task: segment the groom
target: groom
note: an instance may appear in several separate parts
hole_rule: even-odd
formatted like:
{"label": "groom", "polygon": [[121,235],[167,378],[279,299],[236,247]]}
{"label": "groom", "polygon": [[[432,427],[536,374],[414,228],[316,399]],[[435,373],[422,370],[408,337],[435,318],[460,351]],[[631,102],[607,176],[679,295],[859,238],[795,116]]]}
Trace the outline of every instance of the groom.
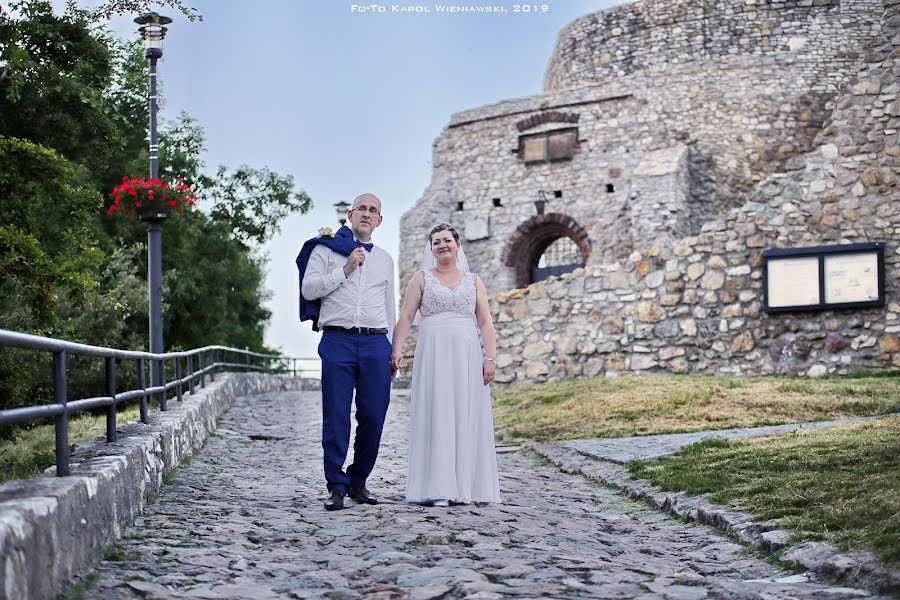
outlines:
{"label": "groom", "polygon": [[[385,250],[371,243],[372,232],[382,223],[381,202],[376,196],[368,193],[356,197],[347,216],[356,246],[347,256],[322,243],[313,248],[302,276],[301,294],[308,301],[320,300],[318,327],[323,333],[318,349],[322,362],[322,382],[324,471],[330,495],[324,506],[328,510],[342,510],[346,494],[359,503],[377,504],[377,498],[366,489],[366,480],[375,464],[389,400],[391,376],[391,336],[396,319],[393,260]],[[351,425],[350,410],[355,390],[357,424],[353,462],[344,472],[343,467],[348,451]]]}

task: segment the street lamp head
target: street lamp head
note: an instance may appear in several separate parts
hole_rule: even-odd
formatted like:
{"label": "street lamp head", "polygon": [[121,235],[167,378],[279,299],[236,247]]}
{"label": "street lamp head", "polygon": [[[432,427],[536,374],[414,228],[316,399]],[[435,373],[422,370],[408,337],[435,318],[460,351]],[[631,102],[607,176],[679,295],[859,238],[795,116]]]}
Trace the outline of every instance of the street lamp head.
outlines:
{"label": "street lamp head", "polygon": [[149,59],[157,59],[162,57],[163,40],[167,31],[165,26],[172,22],[171,18],[160,15],[155,12],[148,12],[134,19],[134,22],[138,24],[141,35],[144,41],[145,53],[145,57]]}
{"label": "street lamp head", "polygon": [[547,204],[546,192],[543,190],[538,190],[538,200],[535,200],[534,202],[536,209],[538,215],[543,215],[545,210],[546,202]]}
{"label": "street lamp head", "polygon": [[334,204],[336,210],[337,216],[339,222],[342,226],[346,224],[348,212],[352,205],[344,201],[341,201]]}

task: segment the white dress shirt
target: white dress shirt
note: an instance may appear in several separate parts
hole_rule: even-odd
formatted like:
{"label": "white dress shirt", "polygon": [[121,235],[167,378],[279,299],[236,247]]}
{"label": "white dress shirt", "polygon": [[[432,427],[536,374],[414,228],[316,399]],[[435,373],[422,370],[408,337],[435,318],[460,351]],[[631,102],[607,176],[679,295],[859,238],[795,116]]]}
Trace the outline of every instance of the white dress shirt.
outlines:
{"label": "white dress shirt", "polygon": [[317,327],[321,330],[326,326],[386,328],[388,340],[392,338],[396,317],[394,286],[394,265],[392,257],[384,250],[375,245],[366,255],[364,263],[346,277],[343,270],[348,258],[320,243],[312,250],[303,279],[301,293],[306,300],[322,299]]}

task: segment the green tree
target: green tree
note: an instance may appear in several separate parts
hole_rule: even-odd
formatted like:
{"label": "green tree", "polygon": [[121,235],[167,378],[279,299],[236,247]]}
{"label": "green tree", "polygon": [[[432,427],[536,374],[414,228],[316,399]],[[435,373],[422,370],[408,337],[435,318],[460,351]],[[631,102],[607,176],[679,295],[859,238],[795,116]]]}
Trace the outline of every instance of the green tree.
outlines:
{"label": "green tree", "polygon": [[294,212],[305,212],[311,207],[311,201],[304,191],[295,191],[293,176],[281,175],[266,168],[256,169],[243,165],[232,171],[223,165],[219,167],[218,172],[211,185],[203,191],[203,197],[213,203],[209,213],[212,218],[227,225],[235,238],[245,243],[253,242],[262,244],[277,233],[284,218]]}
{"label": "green tree", "polygon": [[219,344],[263,350],[263,331],[271,314],[263,305],[268,296],[264,288],[264,262],[231,236],[227,226],[202,213],[181,215],[165,225],[163,251],[163,315],[167,348],[190,348],[211,344]]}
{"label": "green tree", "polygon": [[96,191],[83,184],[70,163],[53,151],[24,140],[0,136],[0,196],[3,200],[3,209],[0,213],[0,283],[3,291],[0,307],[0,324],[7,328],[31,331],[47,331],[53,324],[55,306],[61,294],[86,295],[98,287],[97,276],[102,259],[97,239],[99,233],[97,215],[104,203]]}
{"label": "green tree", "polygon": [[[71,329],[67,321],[58,317],[61,305],[71,306],[74,313],[83,314],[98,290],[98,271],[103,257],[97,246],[98,223],[97,214],[102,206],[102,199],[96,191],[82,183],[73,166],[56,152],[27,141],[0,136],[0,197],[3,203],[0,213],[0,328],[23,332],[64,337]],[[52,397],[49,378],[51,357],[48,353],[2,349],[0,353],[0,409],[49,401]],[[86,329],[103,330],[93,323]],[[8,435],[8,428],[1,428],[0,435]]]}
{"label": "green tree", "polygon": [[[106,0],[90,11],[90,14],[98,18],[109,19],[114,16],[126,14],[139,14],[147,12],[158,7],[170,8],[180,12],[191,21],[202,21],[203,17],[195,8],[187,6],[180,0]],[[77,0],[66,0],[67,13],[74,13],[85,12],[80,8]]]}
{"label": "green tree", "polygon": [[[116,41],[97,24],[96,13],[79,12],[75,5],[66,17],[54,16],[46,0],[29,0],[0,6],[0,184],[0,328],[54,336],[82,343],[132,349],[147,349],[147,225],[137,220],[105,214],[109,192],[122,176],[147,173],[147,66],[138,43]],[[308,195],[295,189],[293,178],[261,168],[220,169],[215,179],[205,175],[203,129],[186,113],[161,127],[160,172],[164,179],[184,178],[200,195],[209,212],[173,217],[165,224],[163,292],[166,349],[185,349],[214,343],[263,350],[263,332],[270,313],[265,307],[264,260],[251,246],[271,238],[285,215],[310,208]],[[50,401],[49,354],[0,349],[0,408]],[[102,360],[72,358],[70,398],[102,394]],[[123,11],[147,4],[141,0],[108,0],[105,10]],[[168,6],[184,6],[174,0]]]}
{"label": "green tree", "polygon": [[0,12],[0,64],[4,64],[5,74],[0,80],[0,135],[25,139],[55,150],[68,159],[84,167],[91,173],[102,173],[117,150],[117,132],[110,106],[105,103],[103,95],[111,81],[112,59],[108,44],[99,33],[95,34],[91,25],[79,15],[56,17],[48,1],[34,0],[12,4],[13,13]]}
{"label": "green tree", "polygon": [[110,84],[104,93],[104,108],[112,118],[116,131],[115,139],[108,142],[116,147],[116,152],[109,158],[105,171],[96,179],[102,192],[108,193],[120,180],[123,175],[136,175],[146,172],[149,160],[148,135],[149,112],[148,99],[148,67],[140,42],[135,40],[124,42],[120,40],[110,40],[110,48],[113,64],[113,72]]}

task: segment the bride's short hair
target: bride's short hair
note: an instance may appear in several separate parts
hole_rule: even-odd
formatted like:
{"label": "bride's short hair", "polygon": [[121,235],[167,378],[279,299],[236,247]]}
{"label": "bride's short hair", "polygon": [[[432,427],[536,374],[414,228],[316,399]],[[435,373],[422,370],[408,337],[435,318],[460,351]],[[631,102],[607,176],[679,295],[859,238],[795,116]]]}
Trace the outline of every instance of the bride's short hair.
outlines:
{"label": "bride's short hair", "polygon": [[458,232],[448,223],[440,223],[431,229],[427,236],[428,241],[431,242],[433,235],[441,231],[450,231],[457,242],[461,241],[460,240]]}

